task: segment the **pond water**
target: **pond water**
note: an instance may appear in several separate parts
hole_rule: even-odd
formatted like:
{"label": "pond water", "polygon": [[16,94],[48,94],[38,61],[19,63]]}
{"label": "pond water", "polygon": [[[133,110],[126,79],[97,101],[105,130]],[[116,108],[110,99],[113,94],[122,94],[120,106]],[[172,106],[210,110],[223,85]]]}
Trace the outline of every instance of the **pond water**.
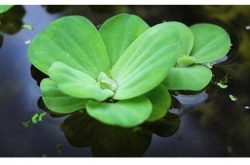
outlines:
{"label": "pond water", "polygon": [[[113,156],[148,157],[250,157],[250,100],[249,87],[250,75],[249,71],[250,67],[250,19],[249,14],[250,6],[118,6],[54,6],[27,5],[23,6],[15,6],[9,11],[1,16],[0,35],[0,151],[0,157],[72,157]],[[177,95],[172,94],[173,102],[172,107],[162,121],[154,124],[143,124],[141,130],[136,131],[115,127],[107,126],[92,119],[82,111],[66,116],[58,116],[47,113],[41,122],[34,124],[28,121],[34,114],[47,111],[40,98],[41,94],[39,83],[44,75],[31,65],[26,54],[29,44],[33,37],[44,29],[46,25],[56,19],[66,15],[81,15],[87,17],[97,26],[101,25],[106,19],[116,14],[124,12],[135,14],[141,17],[151,26],[164,21],[179,21],[189,25],[201,22],[208,22],[217,24],[225,28],[230,34],[233,46],[226,58],[218,62],[212,69],[214,76],[212,81],[205,90],[200,93],[193,93],[181,92]],[[229,88],[223,89],[216,85],[219,80],[226,80]],[[22,24],[30,24],[34,30],[22,28]],[[236,96],[236,101],[231,100],[229,95]]]}

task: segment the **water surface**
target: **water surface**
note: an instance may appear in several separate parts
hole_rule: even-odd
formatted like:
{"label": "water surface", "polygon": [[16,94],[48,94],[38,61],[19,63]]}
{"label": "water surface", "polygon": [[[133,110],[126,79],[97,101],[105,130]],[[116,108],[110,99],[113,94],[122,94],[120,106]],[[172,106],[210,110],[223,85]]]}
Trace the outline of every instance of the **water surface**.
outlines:
{"label": "water surface", "polygon": [[[54,6],[27,5],[23,6],[16,6],[10,10],[9,18],[16,18],[8,24],[14,25],[12,29],[0,28],[0,128],[0,157],[39,157],[43,156],[56,157],[126,156],[161,157],[207,157],[250,156],[250,150],[250,99],[248,91],[250,76],[249,72],[250,66],[250,55],[249,51],[250,41],[250,32],[248,27],[250,23],[249,11],[250,6]],[[88,117],[83,111],[70,116],[55,116],[47,114],[42,121],[36,124],[30,124],[26,129],[22,123],[31,118],[34,113],[44,112],[44,107],[39,99],[41,95],[40,89],[38,85],[43,75],[32,66],[27,57],[28,46],[33,37],[44,29],[48,23],[65,15],[82,15],[88,18],[97,26],[101,25],[107,18],[122,12],[132,13],[140,16],[151,26],[164,21],[179,21],[189,25],[201,22],[210,22],[223,26],[230,34],[233,44],[232,49],[229,53],[226,60],[214,65],[213,70],[214,75],[213,80],[209,85],[206,90],[199,94],[193,94],[173,95],[174,103],[171,112],[178,115],[169,114],[166,118],[165,122],[154,125],[144,125],[142,130],[135,134],[125,129],[106,126]],[[228,75],[228,89],[221,89],[214,83]],[[22,23],[30,24],[35,29],[29,30],[21,27]],[[230,93],[237,97],[237,101],[232,101],[229,97]],[[92,123],[87,126],[86,122]]]}

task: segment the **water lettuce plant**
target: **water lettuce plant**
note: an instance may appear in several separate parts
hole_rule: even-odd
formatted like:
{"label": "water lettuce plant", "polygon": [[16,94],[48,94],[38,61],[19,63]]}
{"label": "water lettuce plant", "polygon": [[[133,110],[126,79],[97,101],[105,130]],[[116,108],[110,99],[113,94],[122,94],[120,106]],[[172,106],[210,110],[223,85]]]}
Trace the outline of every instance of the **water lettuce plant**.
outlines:
{"label": "water lettuce plant", "polygon": [[[165,115],[171,104],[171,99],[168,89],[173,90],[185,89],[196,90],[205,87],[211,79],[211,73],[210,69],[200,64],[215,60],[225,55],[229,49],[230,40],[227,33],[221,28],[215,25],[205,24],[195,25],[190,28],[179,22],[164,22],[151,27],[139,17],[135,15],[123,14],[118,14],[105,21],[102,25],[99,30],[86,18],[81,16],[67,16],[59,19],[51,23],[39,34],[32,40],[28,50],[28,57],[32,64],[41,71],[49,76],[49,78],[43,79],[40,85],[42,93],[42,97],[45,104],[52,112],[63,114],[68,114],[83,109],[92,117],[106,124],[127,127],[132,127],[147,121],[151,122],[159,119]],[[203,29],[220,31],[211,35],[204,34]],[[191,84],[189,79],[183,77],[191,76]],[[205,78],[207,83],[201,83]],[[217,46],[218,43],[225,45]],[[191,86],[191,88],[186,88],[186,86]],[[206,38],[200,37],[201,34]]]}
{"label": "water lettuce plant", "polygon": [[217,25],[205,23],[200,23],[198,24],[192,25],[186,33],[183,33],[183,40],[180,47],[181,51],[181,56],[179,56],[175,67],[172,68],[163,83],[169,90],[187,90],[198,91],[204,88],[210,82],[212,77],[212,73],[210,69],[210,62],[216,61],[224,56],[229,52],[231,44],[230,37],[224,29]]}

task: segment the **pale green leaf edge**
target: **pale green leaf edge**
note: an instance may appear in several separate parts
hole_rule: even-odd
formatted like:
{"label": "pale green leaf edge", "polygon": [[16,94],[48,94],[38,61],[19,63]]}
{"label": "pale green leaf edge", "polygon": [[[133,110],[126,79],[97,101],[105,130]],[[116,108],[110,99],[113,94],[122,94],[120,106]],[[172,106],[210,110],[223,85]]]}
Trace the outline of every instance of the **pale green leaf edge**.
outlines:
{"label": "pale green leaf edge", "polygon": [[109,55],[111,65],[112,67],[127,48],[128,48],[133,41],[137,38],[146,30],[150,28],[148,24],[138,16],[124,13],[122,13],[112,17],[104,22],[100,28],[99,31],[102,38],[106,47],[107,51]]}
{"label": "pale green leaf edge", "polygon": [[86,107],[86,104],[88,100],[80,99],[72,97],[62,92],[57,86],[57,84],[50,79],[48,78],[42,80],[40,86],[42,94],[42,98],[44,102],[44,103],[49,110],[56,113],[65,114],[71,113],[78,110],[83,109]]}
{"label": "pale green leaf edge", "polygon": [[146,96],[142,95],[141,96],[130,99],[118,101],[119,102],[114,103],[98,102],[93,100],[89,100],[86,106],[86,110],[89,115],[99,121],[105,124],[124,127],[133,127],[138,125],[142,123],[147,120],[147,119],[150,115],[152,110],[152,105],[150,101]]}

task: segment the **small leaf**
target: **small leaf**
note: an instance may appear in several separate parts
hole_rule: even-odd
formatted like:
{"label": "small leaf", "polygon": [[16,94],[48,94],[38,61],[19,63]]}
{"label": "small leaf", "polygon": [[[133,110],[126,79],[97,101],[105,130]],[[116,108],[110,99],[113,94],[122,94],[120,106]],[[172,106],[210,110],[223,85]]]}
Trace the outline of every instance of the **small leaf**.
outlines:
{"label": "small leaf", "polygon": [[212,69],[212,65],[209,63],[207,63],[206,66],[210,69]]}
{"label": "small leaf", "polygon": [[184,56],[186,55],[182,56],[177,60],[177,67],[186,67],[191,65],[195,63],[195,57],[189,56]]}
{"label": "small leaf", "polygon": [[87,100],[72,97],[68,95],[67,95],[60,90],[59,89],[57,86],[57,84],[50,79],[48,78],[42,80],[40,85],[42,92],[42,97],[44,102],[46,106],[47,107],[54,112],[64,114],[71,113],[77,110],[85,108]]}
{"label": "small leaf", "polygon": [[22,122],[22,123],[25,128],[29,127],[29,126],[31,122],[31,120],[29,120]]}
{"label": "small leaf", "polygon": [[22,28],[25,28],[29,30],[33,30],[33,27],[29,24],[24,24],[23,23]]}
{"label": "small leaf", "polygon": [[61,148],[63,145],[63,143],[57,143],[55,147],[57,149]]}
{"label": "small leaf", "polygon": [[184,24],[179,22],[171,21],[170,20],[171,25],[175,26],[175,28],[179,30],[180,36],[179,35],[180,51],[180,56],[184,56],[184,55],[188,56],[190,53],[192,49],[194,43],[194,39],[193,34],[189,27],[188,27]]}
{"label": "small leaf", "polygon": [[171,105],[171,97],[168,91],[164,85],[159,85],[159,86],[155,88],[149,92],[144,95],[147,96],[151,102],[153,106],[153,108],[149,118],[148,117],[147,121],[152,122],[157,120],[161,118],[167,114],[167,112]]}
{"label": "small leaf", "polygon": [[113,98],[118,100],[123,99],[127,99],[135,97],[145,93],[149,91],[158,85],[165,78],[169,71],[171,67],[175,64],[180,52],[179,47],[179,39],[180,35],[178,30],[170,23],[164,23],[153,26],[149,29],[139,36],[128,48],[122,55],[114,66],[111,70],[111,77],[118,83],[118,88]]}
{"label": "small leaf", "polygon": [[142,95],[142,96],[137,97],[132,99],[122,100],[115,103],[97,102],[98,101],[89,100],[86,107],[87,111],[88,114],[92,117],[100,121],[101,122],[106,124],[119,126],[126,127],[132,127],[138,125],[142,123],[149,117],[152,110],[152,105],[147,97],[146,97]]}
{"label": "small leaf", "polygon": [[219,83],[215,83],[221,88],[224,89],[228,87],[228,85],[224,84],[220,83],[222,82],[217,82]]}
{"label": "small leaf", "polygon": [[46,114],[46,112],[41,112],[43,113],[40,113],[38,117],[38,121],[42,121],[43,118]]}
{"label": "small leaf", "polygon": [[51,23],[39,34],[32,40],[29,46],[28,53],[29,59],[34,66],[46,74],[48,74],[48,70],[55,61],[59,61],[73,68],[83,72],[97,79],[100,72],[105,72],[110,70],[110,64],[109,59],[106,48],[98,31],[94,25],[90,21],[84,17],[80,16],[66,16],[55,21]]}
{"label": "small leaf", "polygon": [[204,66],[200,65],[191,65],[193,66],[185,67],[172,67],[169,73],[163,82],[163,86],[164,85],[170,90],[189,90],[198,91],[206,87],[211,80],[212,76],[212,74],[211,70]]}
{"label": "small leaf", "polygon": [[237,97],[233,96],[235,95],[230,94],[229,97],[232,101],[237,101],[238,100]]}
{"label": "small leaf", "polygon": [[117,84],[114,80],[109,77],[103,72],[102,71],[99,75],[98,80],[98,84],[99,84],[101,88],[106,88],[110,90],[115,92],[117,89]]}
{"label": "small leaf", "polygon": [[114,95],[114,92],[108,89],[101,89],[99,85],[98,86],[97,81],[88,75],[82,72],[72,68],[60,62],[54,62],[48,72],[51,79],[56,83],[57,83],[59,89],[64,93],[68,95],[76,98],[89,99],[94,99],[100,101],[102,101]]}
{"label": "small leaf", "polygon": [[135,15],[131,15],[123,13],[110,18],[103,23],[99,31],[102,38],[106,46],[110,59],[111,65],[113,66],[126,49],[130,46],[132,42],[146,30],[149,29],[149,25],[146,23],[139,17]]}
{"label": "small leaf", "polygon": [[37,120],[39,115],[40,114],[36,113],[32,116],[31,120],[33,124],[35,124],[39,121]]}
{"label": "small leaf", "polygon": [[191,31],[193,32],[194,38],[194,44],[193,48],[191,52],[191,56],[195,57],[197,63],[205,63],[214,61],[219,59],[226,55],[229,52],[231,44],[230,37],[228,33],[222,28],[219,26],[213,24],[203,23],[199,23],[201,24],[196,24],[190,27]]}

